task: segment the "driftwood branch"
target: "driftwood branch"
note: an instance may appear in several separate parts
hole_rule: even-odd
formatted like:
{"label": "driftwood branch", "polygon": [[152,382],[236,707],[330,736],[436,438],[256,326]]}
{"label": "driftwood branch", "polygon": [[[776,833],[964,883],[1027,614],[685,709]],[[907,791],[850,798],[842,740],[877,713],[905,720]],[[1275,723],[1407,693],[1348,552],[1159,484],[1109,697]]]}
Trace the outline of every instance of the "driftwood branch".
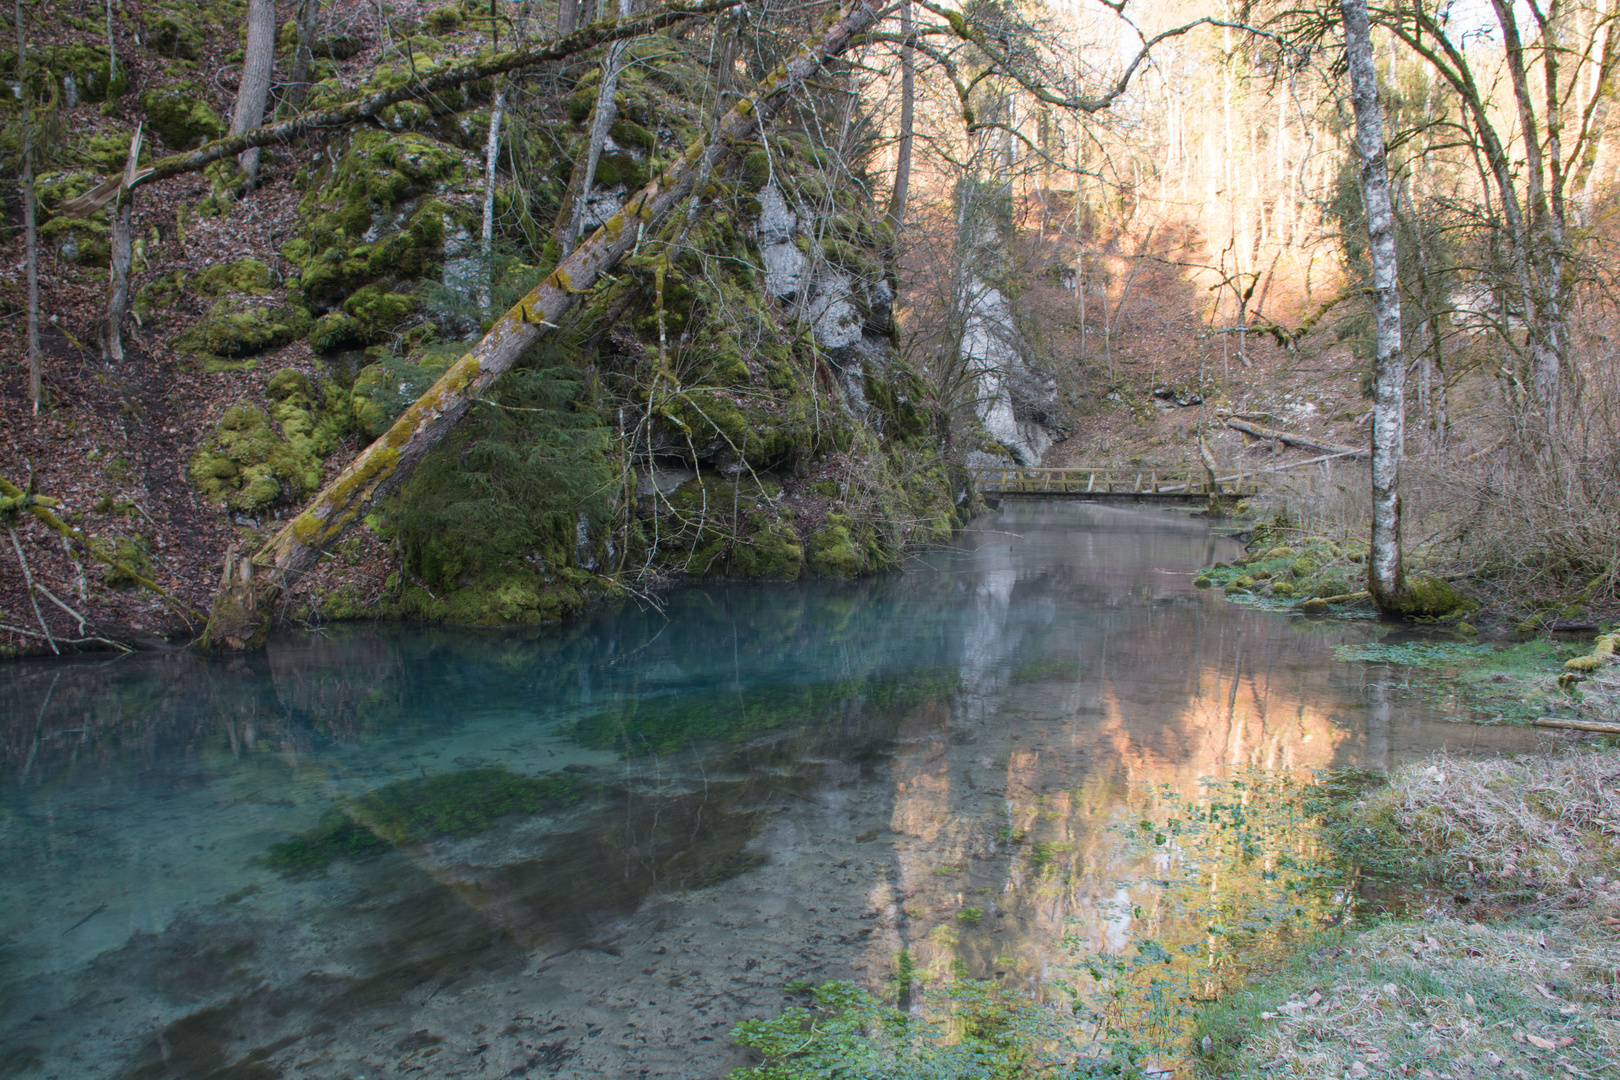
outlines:
{"label": "driftwood branch", "polygon": [[1306,436],[1277,429],[1267,428],[1230,417],[1225,420],[1227,426],[1244,433],[1263,439],[1280,442],[1334,456],[1369,456],[1370,451],[1366,449],[1328,443]]}

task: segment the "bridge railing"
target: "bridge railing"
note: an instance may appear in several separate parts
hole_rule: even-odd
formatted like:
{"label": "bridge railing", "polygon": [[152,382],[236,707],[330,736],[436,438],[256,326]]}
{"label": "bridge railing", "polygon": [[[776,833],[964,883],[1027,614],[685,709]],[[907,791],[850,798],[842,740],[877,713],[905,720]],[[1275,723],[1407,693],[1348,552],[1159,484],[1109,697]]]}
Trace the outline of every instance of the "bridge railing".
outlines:
{"label": "bridge railing", "polygon": [[990,468],[969,468],[980,491],[989,494],[1014,494],[1067,496],[1175,496],[1184,498],[1219,494],[1239,496],[1254,495],[1258,491],[1257,472],[1244,472],[1218,477],[1212,487],[1206,470],[1146,467]]}

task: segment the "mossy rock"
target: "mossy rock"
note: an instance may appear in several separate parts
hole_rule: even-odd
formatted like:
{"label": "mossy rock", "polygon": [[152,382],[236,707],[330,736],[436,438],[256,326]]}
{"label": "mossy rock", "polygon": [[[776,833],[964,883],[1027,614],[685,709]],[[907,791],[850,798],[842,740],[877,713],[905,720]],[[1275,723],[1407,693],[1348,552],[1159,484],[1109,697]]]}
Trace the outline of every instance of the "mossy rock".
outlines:
{"label": "mossy rock", "polygon": [[160,55],[183,60],[196,60],[200,57],[205,35],[197,23],[198,10],[196,5],[171,4],[144,6],[141,12],[141,21],[144,29],[143,40],[147,46]]}
{"label": "mossy rock", "polygon": [[375,284],[360,288],[344,302],[344,310],[353,321],[354,330],[360,340],[373,343],[383,340],[416,310],[418,301],[413,295],[389,291],[385,285]]}
{"label": "mossy rock", "polygon": [[268,305],[247,300],[226,298],[216,302],[202,321],[176,339],[175,345],[183,351],[196,355],[232,358],[252,356],[285,345],[302,337],[309,332],[311,320],[308,312],[301,307],[286,305]]}
{"label": "mossy rock", "polygon": [[226,126],[220,116],[208,103],[202,86],[194,82],[181,82],[162,89],[150,89],[140,95],[140,104],[146,115],[148,126],[168,148],[175,150],[187,150],[225,134]]}
{"label": "mossy rock", "polygon": [[429,33],[439,35],[447,35],[455,32],[462,26],[463,14],[458,8],[446,6],[431,11],[423,17],[422,26]]}
{"label": "mossy rock", "polygon": [[204,269],[197,277],[197,290],[204,295],[219,296],[233,293],[263,295],[271,291],[272,275],[268,266],[254,258],[244,258],[235,262],[214,264]]}
{"label": "mossy rock", "polygon": [[300,455],[322,459],[331,454],[353,428],[351,395],[332,379],[324,379],[317,385],[306,373],[286,367],[273,375],[267,384],[267,394],[271,400],[270,416],[280,424],[283,435]]}
{"label": "mossy rock", "polygon": [[841,515],[833,514],[808,537],[806,556],[807,569],[812,576],[827,578],[852,578],[861,574],[865,568],[862,554],[850,529],[849,519]]}
{"label": "mossy rock", "polygon": [[588,598],[577,585],[566,581],[548,582],[530,567],[502,567],[480,573],[464,585],[435,595],[418,586],[406,587],[393,609],[402,617],[466,625],[529,625],[556,620],[584,609]]}
{"label": "mossy rock", "polygon": [[188,474],[194,485],[211,501],[222,503],[235,512],[251,513],[284,497],[304,496],[317,489],[321,476],[320,462],[313,454],[302,452],[279,433],[267,412],[252,405],[237,405],[225,411],[211,438],[196,450],[189,461]]}
{"label": "mossy rock", "polygon": [[364,40],[358,36],[350,34],[338,34],[317,38],[312,44],[312,56],[319,58],[340,61],[346,61],[359,53],[364,47]]}
{"label": "mossy rock", "polygon": [[343,312],[333,312],[321,317],[315,321],[308,338],[311,348],[318,352],[330,352],[358,342],[362,336],[354,319]]}
{"label": "mossy rock", "polygon": [[39,241],[53,250],[62,261],[76,265],[91,267],[106,267],[110,261],[110,230],[108,225],[98,216],[80,219],[61,217],[53,218],[38,228]]}
{"label": "mossy rock", "polygon": [[791,580],[800,577],[804,563],[804,553],[797,534],[789,524],[778,518],[756,523],[746,538],[739,538],[732,548],[728,571],[730,577],[765,580]]}

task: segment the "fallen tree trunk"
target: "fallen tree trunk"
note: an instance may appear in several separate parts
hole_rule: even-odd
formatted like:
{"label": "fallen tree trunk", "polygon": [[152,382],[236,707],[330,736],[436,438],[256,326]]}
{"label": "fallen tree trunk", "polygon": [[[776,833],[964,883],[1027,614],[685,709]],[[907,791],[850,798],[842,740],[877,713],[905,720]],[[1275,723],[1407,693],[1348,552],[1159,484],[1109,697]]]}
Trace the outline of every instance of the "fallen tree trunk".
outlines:
{"label": "fallen tree trunk", "polygon": [[1356,456],[1365,457],[1371,455],[1367,448],[1359,448],[1327,443],[1299,434],[1259,426],[1234,418],[1228,418],[1225,422],[1228,427],[1262,439],[1282,442],[1286,444],[1336,456]]}
{"label": "fallen tree trunk", "polygon": [[[430,97],[465,83],[546,62],[567,58],[605,43],[640,36],[688,18],[712,13],[735,4],[736,0],[700,0],[694,3],[674,3],[648,15],[597,23],[536,46],[514,50],[443,69],[415,82],[370,94],[334,107],[315,111],[284,121],[264,125],[208,143],[192,151],[163,158],[137,173],[129,188],[199,170],[213,162],[238,155],[253,148],[282,143],[319,129],[341,127],[375,116],[393,104]],[[62,203],[57,212],[69,218],[84,217],[110,202],[124,185],[122,176],[113,176],[83,195]]]}
{"label": "fallen tree trunk", "polygon": [[1598,721],[1588,721],[1551,717],[1542,717],[1532,721],[1533,726],[1545,728],[1585,731],[1620,735],[1620,723],[1609,723]]}
{"label": "fallen tree trunk", "polygon": [[779,111],[805,79],[848,48],[852,38],[877,20],[873,0],[853,0],[811,43],[804,45],[721,118],[708,142],[697,140],[500,319],[481,340],[400,416],[390,429],[368,447],[246,564],[225,569],[203,640],[210,647],[234,649],[259,648],[265,640],[274,603],[378,498],[397,485],[507,369],[542,337],[637,241],[645,227],[658,222]]}

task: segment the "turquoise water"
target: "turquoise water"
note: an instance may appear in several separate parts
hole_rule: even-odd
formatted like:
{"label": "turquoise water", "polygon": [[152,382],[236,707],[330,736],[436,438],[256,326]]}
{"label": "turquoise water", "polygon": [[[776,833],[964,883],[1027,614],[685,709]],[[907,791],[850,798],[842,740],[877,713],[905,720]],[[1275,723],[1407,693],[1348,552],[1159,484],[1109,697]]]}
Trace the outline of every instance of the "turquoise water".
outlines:
{"label": "turquoise water", "polygon": [[1333,646],[1378,639],[1379,627],[1306,621],[1237,607],[1191,586],[1192,570],[1238,550],[1185,516],[1092,506],[1012,506],[976,524],[955,548],[916,559],[904,575],[851,583],[685,586],[661,596],[663,610],[628,603],[564,626],[521,631],[345,626],[276,639],[263,655],[227,659],[183,653],[11,665],[0,674],[0,1077],[718,1076],[744,1060],[726,1037],[737,1020],[779,1011],[787,981],[851,977],[877,989],[891,982],[903,948],[923,979],[970,973],[1041,993],[1076,946],[1110,952],[1151,931],[1159,869],[1117,835],[1149,784],[1182,790],[1246,764],[1283,772],[1524,746],[1523,733],[1447,723],[1406,700],[1387,669],[1334,661]]}

